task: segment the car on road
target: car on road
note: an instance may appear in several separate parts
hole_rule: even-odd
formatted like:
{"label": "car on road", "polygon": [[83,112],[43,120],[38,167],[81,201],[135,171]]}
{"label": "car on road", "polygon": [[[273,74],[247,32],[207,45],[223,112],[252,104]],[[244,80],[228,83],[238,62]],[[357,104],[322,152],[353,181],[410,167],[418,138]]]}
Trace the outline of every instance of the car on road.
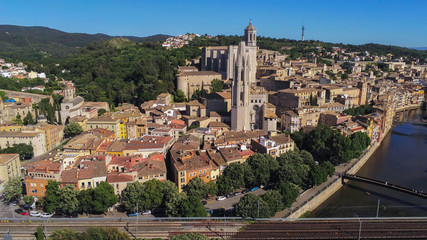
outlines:
{"label": "car on road", "polygon": [[44,213],[39,216],[42,218],[50,218],[54,215],[51,213]]}
{"label": "car on road", "polygon": [[142,215],[150,215],[151,214],[151,210],[147,210],[143,212]]}
{"label": "car on road", "polygon": [[23,211],[19,214],[26,216],[29,216],[31,214],[25,211]]}
{"label": "car on road", "polygon": [[138,215],[140,213],[137,212],[133,212],[135,213],[130,213],[129,212],[128,217],[133,217]]}
{"label": "car on road", "polygon": [[205,205],[207,204],[207,201],[202,201],[202,204]]}
{"label": "car on road", "polygon": [[251,191],[256,191],[258,188],[259,187],[255,187],[250,190]]}
{"label": "car on road", "polygon": [[234,197],[234,194],[229,194],[225,197],[230,198]]}
{"label": "car on road", "polygon": [[241,192],[244,194],[245,194],[251,191],[250,189],[245,189],[245,190]]}
{"label": "car on road", "polygon": [[217,199],[218,201],[222,201],[228,199],[224,196],[218,196]]}
{"label": "car on road", "polygon": [[39,212],[35,211],[31,211],[30,214],[30,216],[35,217],[40,217],[41,214]]}
{"label": "car on road", "polygon": [[241,195],[241,192],[235,192],[234,195],[235,196]]}

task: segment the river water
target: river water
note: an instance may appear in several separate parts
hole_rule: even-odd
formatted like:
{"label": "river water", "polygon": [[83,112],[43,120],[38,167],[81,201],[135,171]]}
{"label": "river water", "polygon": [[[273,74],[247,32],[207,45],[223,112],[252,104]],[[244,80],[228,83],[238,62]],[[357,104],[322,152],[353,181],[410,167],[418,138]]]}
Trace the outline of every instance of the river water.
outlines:
{"label": "river water", "polygon": [[[367,162],[357,173],[358,175],[384,181],[409,188],[415,189],[420,191],[427,192],[427,125],[418,125],[405,122],[407,123],[395,126],[391,132],[386,136],[380,146]],[[373,185],[354,181],[348,181],[344,186],[311,213],[310,217],[316,218],[349,217],[375,217],[378,209],[378,217],[399,217],[422,216],[427,217],[427,200],[419,197]],[[421,110],[413,110],[406,113],[402,113],[399,120],[403,120],[419,122],[421,117]]]}

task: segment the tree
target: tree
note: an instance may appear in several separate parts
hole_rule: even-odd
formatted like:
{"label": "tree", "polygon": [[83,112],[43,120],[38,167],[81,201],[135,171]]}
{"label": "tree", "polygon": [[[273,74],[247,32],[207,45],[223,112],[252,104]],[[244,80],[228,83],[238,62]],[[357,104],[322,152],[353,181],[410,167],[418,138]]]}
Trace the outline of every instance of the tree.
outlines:
{"label": "tree", "polygon": [[95,187],[92,194],[93,198],[92,205],[92,210],[96,213],[103,213],[107,211],[109,207],[110,207],[118,202],[118,196],[114,194],[114,190],[113,186],[104,181],[99,183],[99,185]]}
{"label": "tree", "polygon": [[35,124],[35,122],[33,118],[31,113],[29,111],[25,117],[24,116],[23,123],[25,125],[31,125]]}
{"label": "tree", "polygon": [[91,227],[86,230],[86,232],[82,234],[84,238],[84,239],[95,240],[101,239],[106,240],[130,240],[130,238],[126,233],[122,232],[116,228],[107,228],[95,227]]}
{"label": "tree", "polygon": [[77,135],[78,135],[83,132],[83,130],[81,126],[77,123],[73,122],[65,126],[64,131],[64,135],[69,137],[73,137]]}
{"label": "tree", "polygon": [[222,175],[221,174],[218,178],[217,182],[218,192],[219,195],[225,195],[230,193],[234,190],[233,189],[232,183],[229,177]]}
{"label": "tree", "polygon": [[218,92],[222,91],[224,86],[223,82],[220,80],[216,78],[212,80],[211,85],[211,93]]}
{"label": "tree", "polygon": [[255,154],[249,157],[245,163],[246,164],[248,164],[251,168],[254,175],[255,180],[255,184],[256,186],[265,185],[270,182],[271,174],[275,171],[276,171],[278,167],[278,163],[271,155],[267,154],[265,154],[255,153]]}
{"label": "tree", "polygon": [[286,180],[291,182],[299,186],[302,186],[306,179],[310,169],[308,165],[304,163],[304,162],[300,155],[299,156],[299,151],[295,150],[296,151],[291,151],[284,154],[277,158],[279,165],[277,172],[277,177],[276,175],[278,181],[282,180]]}
{"label": "tree", "polygon": [[21,118],[21,115],[20,116],[19,114],[15,117],[16,118],[11,120],[15,122],[19,125],[23,125],[23,122]]}
{"label": "tree", "polygon": [[51,237],[50,235],[49,240],[83,240],[83,239],[80,233],[76,233],[75,231],[68,229],[64,228],[66,229],[57,229],[53,231]]}
{"label": "tree", "polygon": [[43,240],[45,239],[44,236],[43,230],[41,226],[38,226],[37,229],[36,236],[37,240]]}
{"label": "tree", "polygon": [[188,196],[194,196],[200,199],[201,199],[207,196],[208,191],[207,187],[208,187],[206,183],[200,178],[198,177],[194,177],[196,178],[191,179],[189,183],[188,183],[186,187],[186,191]]}
{"label": "tree", "polygon": [[33,157],[33,147],[30,145],[25,144],[21,143],[22,144],[15,144],[11,147],[3,149],[0,150],[0,153],[18,153],[20,156],[20,160],[29,159]]}
{"label": "tree", "polygon": [[274,216],[277,211],[279,211],[283,210],[285,206],[284,205],[282,201],[282,197],[278,191],[276,190],[269,190],[269,191],[260,197],[268,204],[270,211],[270,216]]}
{"label": "tree", "polygon": [[163,192],[161,191],[162,187],[162,183],[158,180],[157,179],[153,179],[146,182],[145,183],[144,181],[142,194],[140,196],[141,202],[142,200],[141,205],[139,205],[140,209],[145,210],[151,210],[157,208],[162,205],[163,196]]}
{"label": "tree", "polygon": [[30,206],[31,205],[34,203],[34,197],[29,195],[25,195],[22,197],[25,204]]}
{"label": "tree", "polygon": [[122,202],[124,206],[127,211],[136,211],[136,208],[138,202],[139,206],[143,205],[142,204],[140,197],[142,195],[143,189],[143,184],[137,181],[129,184],[126,187],[122,192]]}
{"label": "tree", "polygon": [[218,187],[216,183],[212,181],[211,181],[207,183],[207,191],[210,196],[214,196],[218,194]]}
{"label": "tree", "polygon": [[60,184],[59,182],[50,180],[49,182],[48,180],[48,184],[46,187],[46,191],[44,199],[44,206],[45,212],[47,212],[51,213],[57,210],[59,206],[60,200],[61,199],[60,196],[59,188]]}
{"label": "tree", "polygon": [[174,103],[175,102],[183,102],[187,100],[186,97],[185,93],[180,89],[176,90],[173,94]]}
{"label": "tree", "polygon": [[163,180],[161,187],[161,191],[163,194],[162,206],[165,207],[165,203],[171,201],[171,199],[172,199],[176,198],[179,193],[178,190],[177,186],[172,182],[168,180],[164,181]]}
{"label": "tree", "polygon": [[23,190],[21,179],[20,177],[15,177],[6,182],[5,186],[4,187],[4,195],[5,193],[4,199],[7,201],[5,202],[10,202],[15,200],[19,200],[21,197]]}
{"label": "tree", "polygon": [[92,213],[93,189],[91,188],[88,189],[83,189],[78,192],[79,210],[81,212],[88,213]]}
{"label": "tree", "polygon": [[78,210],[79,202],[77,198],[77,192],[74,185],[66,184],[68,185],[63,186],[59,191],[59,197],[60,201],[58,202],[58,206],[64,213],[71,214],[77,211]]}
{"label": "tree", "polygon": [[197,233],[184,233],[186,234],[181,234],[172,236],[170,239],[171,240],[208,240],[209,238],[201,234]]}
{"label": "tree", "polygon": [[166,203],[166,212],[167,216],[172,217],[206,217],[206,212],[204,207],[199,198],[198,198],[194,196],[188,197],[186,193],[184,191],[183,193],[179,193],[175,198]]}
{"label": "tree", "polygon": [[98,116],[102,116],[103,114],[107,112],[108,111],[102,108],[100,109],[98,109]]}
{"label": "tree", "polygon": [[292,204],[296,199],[298,196],[299,192],[297,188],[288,181],[284,180],[281,180],[275,187],[275,189],[279,192],[282,197],[282,201],[285,207],[290,207]]}
{"label": "tree", "polygon": [[244,196],[243,196],[235,206],[236,215],[240,217],[247,218],[247,217],[256,218],[267,218],[272,216],[271,214],[271,210],[266,202],[258,196],[252,193],[250,193]]}

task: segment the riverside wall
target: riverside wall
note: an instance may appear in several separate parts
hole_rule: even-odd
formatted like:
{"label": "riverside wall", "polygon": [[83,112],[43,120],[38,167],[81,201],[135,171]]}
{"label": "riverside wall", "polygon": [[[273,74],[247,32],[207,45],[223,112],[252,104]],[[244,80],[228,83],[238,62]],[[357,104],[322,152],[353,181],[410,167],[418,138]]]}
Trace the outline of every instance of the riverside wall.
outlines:
{"label": "riverside wall", "polygon": [[[304,214],[305,212],[314,210],[316,208],[326,200],[343,186],[342,181],[340,176],[334,175],[330,181],[330,183],[321,189],[315,194],[306,201],[300,205],[296,207],[295,211],[291,212],[286,218],[297,218]],[[380,142],[377,143],[371,146],[369,150],[364,153],[360,158],[351,164],[346,168],[345,173],[354,174],[364,165],[376,150],[381,144],[384,137],[388,135],[388,134],[392,128],[390,126],[381,137]]]}

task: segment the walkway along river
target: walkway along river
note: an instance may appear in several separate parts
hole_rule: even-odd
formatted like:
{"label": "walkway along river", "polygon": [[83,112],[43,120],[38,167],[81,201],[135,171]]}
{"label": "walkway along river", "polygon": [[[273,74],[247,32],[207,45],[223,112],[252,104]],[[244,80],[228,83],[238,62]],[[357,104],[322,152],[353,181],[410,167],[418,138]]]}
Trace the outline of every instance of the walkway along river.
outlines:
{"label": "walkway along river", "polygon": [[[404,123],[394,127],[392,131],[385,137],[382,143],[372,155],[366,163],[356,174],[357,175],[388,182],[425,192],[427,192],[427,126],[408,123]],[[427,216],[427,200],[419,197],[369,184],[350,180],[342,187],[311,213],[309,217],[374,217],[378,214],[379,217],[394,217]],[[401,117],[408,121],[420,121],[421,115],[421,110],[412,110],[406,117],[403,113]]]}

